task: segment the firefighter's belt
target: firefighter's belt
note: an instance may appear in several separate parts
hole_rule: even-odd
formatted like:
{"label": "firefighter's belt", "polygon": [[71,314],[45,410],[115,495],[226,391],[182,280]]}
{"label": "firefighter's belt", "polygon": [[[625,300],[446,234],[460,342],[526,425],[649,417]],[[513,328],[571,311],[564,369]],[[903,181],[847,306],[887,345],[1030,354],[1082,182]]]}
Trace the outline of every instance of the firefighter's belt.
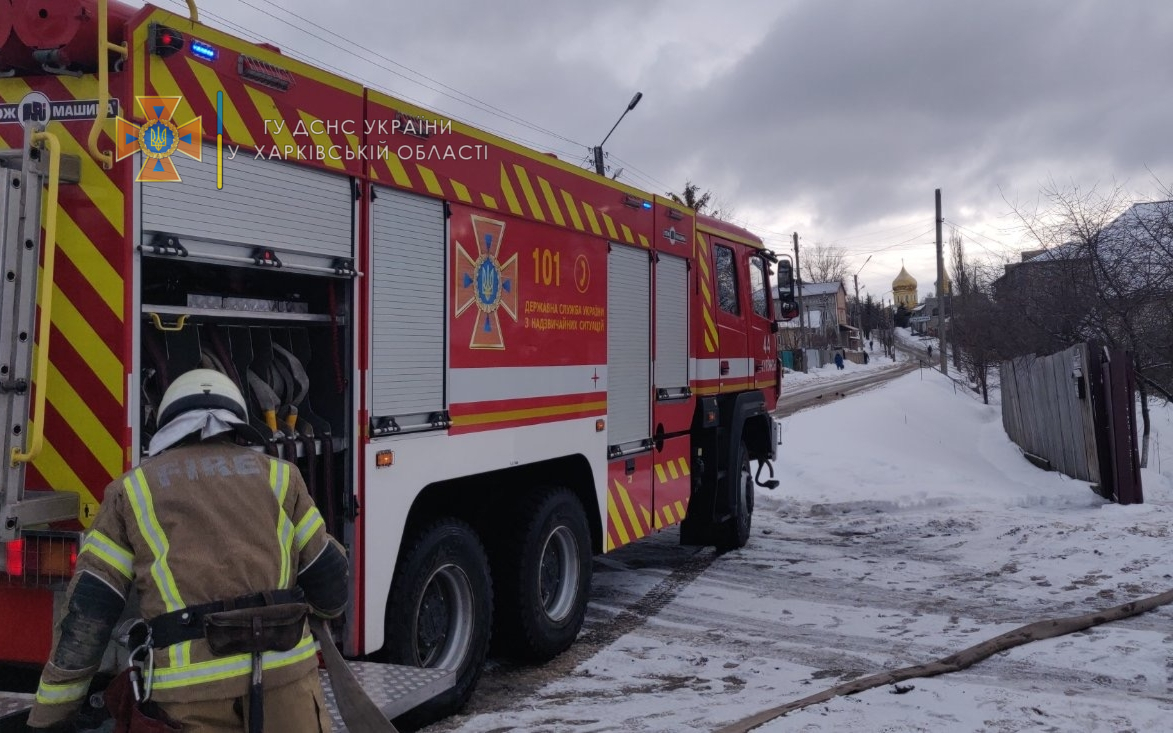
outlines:
{"label": "firefighter's belt", "polygon": [[[159,615],[150,621],[152,645],[156,648],[162,648],[186,641],[205,638],[207,617],[231,611],[289,604],[304,605],[304,595],[299,587],[288,590],[275,590],[246,595],[231,599],[192,606]],[[298,639],[302,636],[299,630]]]}

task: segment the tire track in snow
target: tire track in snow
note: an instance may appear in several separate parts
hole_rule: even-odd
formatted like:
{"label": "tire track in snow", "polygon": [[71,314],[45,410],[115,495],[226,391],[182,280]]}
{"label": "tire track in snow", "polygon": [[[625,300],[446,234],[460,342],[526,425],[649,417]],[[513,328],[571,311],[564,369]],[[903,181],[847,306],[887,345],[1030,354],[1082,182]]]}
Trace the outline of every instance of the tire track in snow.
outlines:
{"label": "tire track in snow", "polygon": [[[640,628],[675,600],[681,589],[687,587],[711,565],[718,556],[711,548],[702,548],[689,555],[639,599],[610,618],[590,620],[571,647],[553,660],[541,665],[520,665],[501,660],[493,661],[487,667],[472,698],[461,715],[451,717],[428,728],[429,733],[457,730],[465,716],[504,711],[515,705],[518,698],[531,696],[550,681],[570,675],[575,668],[627,634]],[[687,548],[678,548],[677,553],[689,552]]]}

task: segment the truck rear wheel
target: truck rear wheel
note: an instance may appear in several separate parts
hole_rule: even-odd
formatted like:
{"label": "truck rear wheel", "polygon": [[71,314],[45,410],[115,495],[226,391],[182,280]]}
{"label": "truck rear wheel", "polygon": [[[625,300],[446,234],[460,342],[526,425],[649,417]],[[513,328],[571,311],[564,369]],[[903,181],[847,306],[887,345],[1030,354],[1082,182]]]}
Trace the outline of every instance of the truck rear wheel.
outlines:
{"label": "truck rear wheel", "polygon": [[470,697],[480,676],[488,648],[492,616],[492,589],[488,559],[479,538],[470,526],[456,519],[444,519],[424,528],[406,546],[397,567],[388,607],[385,652],[386,661],[405,665],[456,670],[456,686],[451,690],[404,715],[399,721],[406,727],[420,726],[457,711]]}
{"label": "truck rear wheel", "polygon": [[499,649],[508,656],[526,661],[544,662],[558,655],[572,644],[582,626],[589,594],[593,559],[588,526],[581,502],[570,490],[557,488],[540,492],[520,507],[522,527],[502,538],[494,553],[494,572],[498,585],[496,612]]}
{"label": "truck rear wheel", "polygon": [[738,471],[733,478],[731,502],[732,506],[732,515],[718,530],[717,550],[722,552],[742,548],[747,544],[750,533],[755,494],[755,482],[751,469],[748,450],[743,441],[738,446],[737,461],[731,464],[731,469]]}

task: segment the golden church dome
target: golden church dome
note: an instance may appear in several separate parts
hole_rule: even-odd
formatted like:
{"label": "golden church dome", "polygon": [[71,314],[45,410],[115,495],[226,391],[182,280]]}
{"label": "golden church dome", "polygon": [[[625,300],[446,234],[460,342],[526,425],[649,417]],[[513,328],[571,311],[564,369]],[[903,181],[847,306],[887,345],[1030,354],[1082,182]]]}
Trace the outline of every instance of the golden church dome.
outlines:
{"label": "golden church dome", "polygon": [[903,266],[897,277],[893,280],[892,285],[893,291],[909,289],[915,290],[917,286],[917,281]]}

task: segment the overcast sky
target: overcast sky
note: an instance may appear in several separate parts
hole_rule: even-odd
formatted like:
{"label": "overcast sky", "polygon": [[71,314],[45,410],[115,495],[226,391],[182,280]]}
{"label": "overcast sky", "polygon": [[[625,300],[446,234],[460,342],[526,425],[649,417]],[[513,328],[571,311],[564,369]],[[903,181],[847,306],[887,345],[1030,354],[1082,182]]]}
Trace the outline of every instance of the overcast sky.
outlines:
{"label": "overcast sky", "polygon": [[801,245],[835,244],[849,251],[853,272],[874,254],[859,276],[865,294],[886,298],[903,260],[926,294],[935,279],[933,192],[942,188],[946,239],[951,225],[961,225],[968,252],[985,258],[1012,256],[1025,246],[1010,204],[1033,204],[1047,181],[1083,187],[1124,185],[1137,200],[1154,198],[1161,185],[1173,184],[1173,3],[1157,0],[1082,2],[1072,0],[894,1],[750,0],[598,0],[575,2],[437,0],[413,3],[361,0],[198,0],[202,20],[233,33],[237,24],[300,56],[439,112],[583,164],[638,90],[645,95],[605,145],[612,174],[621,167],[620,180],[651,192],[679,191],[690,178],[734,210],[734,218],[778,249],[790,249],[790,233],[798,231]]}

